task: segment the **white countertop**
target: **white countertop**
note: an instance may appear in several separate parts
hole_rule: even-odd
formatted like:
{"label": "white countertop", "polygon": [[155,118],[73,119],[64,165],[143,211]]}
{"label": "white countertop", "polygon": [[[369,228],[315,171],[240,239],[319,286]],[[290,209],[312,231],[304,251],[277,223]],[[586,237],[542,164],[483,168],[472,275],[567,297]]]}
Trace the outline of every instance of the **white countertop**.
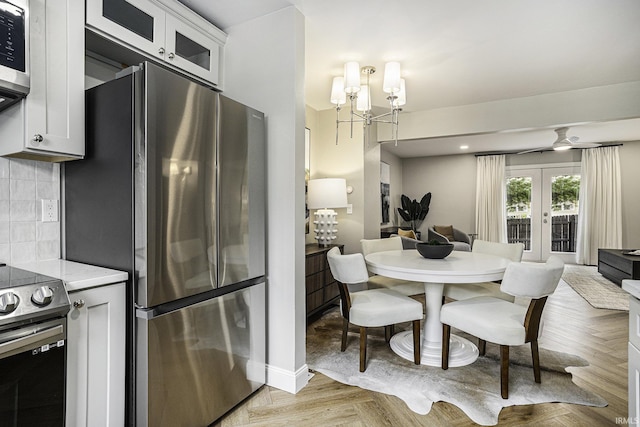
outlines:
{"label": "white countertop", "polygon": [[640,299],[640,280],[637,280],[626,279],[622,280],[622,289],[626,291],[636,298]]}
{"label": "white countertop", "polygon": [[30,271],[60,279],[64,281],[67,292],[71,292],[94,287],[123,282],[129,278],[126,272],[69,261],[58,259],[56,260],[51,260],[12,265],[14,267]]}

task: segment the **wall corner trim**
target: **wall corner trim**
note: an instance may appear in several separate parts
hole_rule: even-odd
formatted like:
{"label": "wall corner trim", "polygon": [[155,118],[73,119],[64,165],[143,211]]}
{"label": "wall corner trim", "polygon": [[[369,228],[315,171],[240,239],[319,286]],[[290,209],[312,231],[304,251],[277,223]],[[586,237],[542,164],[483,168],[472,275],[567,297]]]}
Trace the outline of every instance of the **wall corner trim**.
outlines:
{"label": "wall corner trim", "polygon": [[286,370],[275,366],[267,365],[266,370],[266,385],[294,394],[295,394],[307,385],[312,375],[309,371],[307,364],[305,364],[295,372]]}

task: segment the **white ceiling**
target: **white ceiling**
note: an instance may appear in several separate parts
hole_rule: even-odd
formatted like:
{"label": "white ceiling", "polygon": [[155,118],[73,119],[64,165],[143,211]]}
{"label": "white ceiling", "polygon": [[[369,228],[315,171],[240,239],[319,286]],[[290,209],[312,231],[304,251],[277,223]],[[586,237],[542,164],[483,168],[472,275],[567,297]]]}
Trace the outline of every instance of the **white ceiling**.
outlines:
{"label": "white ceiling", "polygon": [[[362,65],[374,65],[378,70],[372,78],[373,105],[386,106],[380,87],[385,61],[400,61],[407,88],[407,103],[403,110],[410,112],[465,105],[636,81],[640,80],[640,0],[448,0],[364,0],[180,0],[224,30],[235,25],[292,5],[296,6],[306,17],[306,103],[316,110],[331,108],[329,96],[332,77],[342,74],[344,61],[355,60]],[[552,128],[485,135],[459,136],[416,141],[402,141],[390,150],[402,157],[459,153],[460,144],[470,145],[468,152],[503,151],[550,146],[556,136]],[[572,124],[569,135],[579,136],[581,142],[623,141],[640,140],[640,120],[624,120],[619,122]]]}

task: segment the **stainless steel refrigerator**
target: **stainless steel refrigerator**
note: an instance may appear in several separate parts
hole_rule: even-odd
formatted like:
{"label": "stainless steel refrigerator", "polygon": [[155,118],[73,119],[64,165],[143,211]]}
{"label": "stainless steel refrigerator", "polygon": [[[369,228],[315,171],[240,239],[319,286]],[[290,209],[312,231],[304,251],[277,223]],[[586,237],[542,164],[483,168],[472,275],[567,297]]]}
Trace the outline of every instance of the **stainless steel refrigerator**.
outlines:
{"label": "stainless steel refrigerator", "polygon": [[223,96],[206,87],[152,64],[146,63],[126,70],[121,77],[86,91],[87,140],[86,159],[64,165],[65,259],[129,271],[130,275],[127,299],[127,424],[141,426],[207,426],[265,383],[265,127],[263,114]]}

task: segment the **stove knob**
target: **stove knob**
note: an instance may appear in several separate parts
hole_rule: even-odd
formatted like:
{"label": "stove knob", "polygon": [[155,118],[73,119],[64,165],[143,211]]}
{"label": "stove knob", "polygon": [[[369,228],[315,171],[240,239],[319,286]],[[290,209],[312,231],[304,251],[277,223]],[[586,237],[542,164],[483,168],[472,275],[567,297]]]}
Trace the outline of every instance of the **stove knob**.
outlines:
{"label": "stove knob", "polygon": [[40,306],[45,306],[51,303],[53,297],[53,293],[52,289],[47,286],[42,286],[33,293],[31,297],[32,302]]}
{"label": "stove knob", "polygon": [[7,314],[13,312],[17,307],[19,303],[18,297],[12,292],[6,292],[0,296],[0,314]]}

